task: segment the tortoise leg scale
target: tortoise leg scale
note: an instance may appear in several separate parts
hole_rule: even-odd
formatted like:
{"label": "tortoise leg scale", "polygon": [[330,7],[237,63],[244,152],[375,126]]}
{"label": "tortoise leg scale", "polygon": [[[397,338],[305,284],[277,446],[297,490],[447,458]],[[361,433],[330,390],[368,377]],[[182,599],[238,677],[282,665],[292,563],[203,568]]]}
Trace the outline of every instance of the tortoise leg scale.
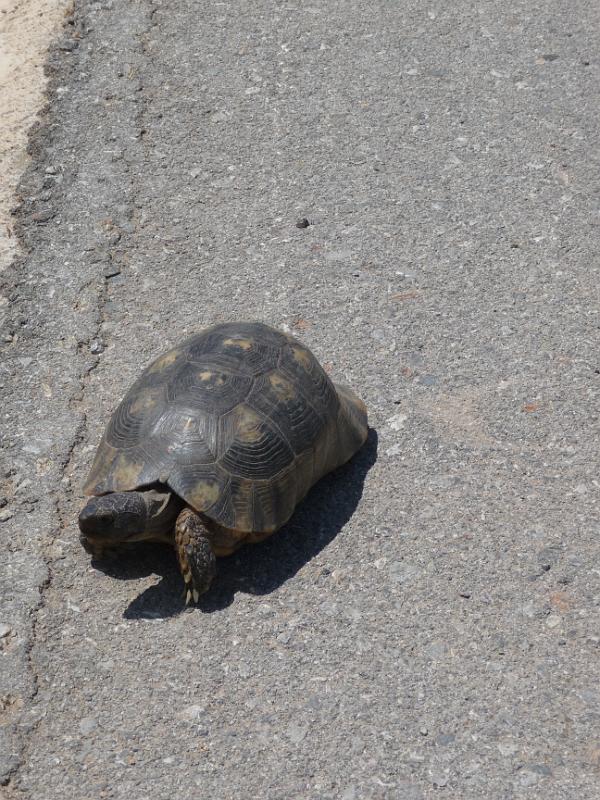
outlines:
{"label": "tortoise leg scale", "polygon": [[189,508],[185,508],[178,516],[175,528],[175,538],[176,550],[182,575],[185,583],[185,597],[186,605],[198,601],[200,595],[207,591],[216,573],[216,559],[210,541],[207,529],[200,516]]}

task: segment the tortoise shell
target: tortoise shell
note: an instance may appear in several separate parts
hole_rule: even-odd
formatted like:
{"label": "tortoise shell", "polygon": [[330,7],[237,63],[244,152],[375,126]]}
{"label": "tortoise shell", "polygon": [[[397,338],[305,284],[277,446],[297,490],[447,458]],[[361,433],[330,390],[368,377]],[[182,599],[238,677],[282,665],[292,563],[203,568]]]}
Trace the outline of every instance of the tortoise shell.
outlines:
{"label": "tortoise shell", "polygon": [[294,338],[260,323],[227,323],[208,328],[160,356],[146,369],[124,397],[107,426],[84,489],[87,494],[96,495],[141,489],[156,483],[166,484],[190,506],[221,527],[249,534],[269,534],[283,525],[314,483],[347,460],[361,447],[367,436],[367,415],[364,403],[348,388],[333,384],[312,353]]}

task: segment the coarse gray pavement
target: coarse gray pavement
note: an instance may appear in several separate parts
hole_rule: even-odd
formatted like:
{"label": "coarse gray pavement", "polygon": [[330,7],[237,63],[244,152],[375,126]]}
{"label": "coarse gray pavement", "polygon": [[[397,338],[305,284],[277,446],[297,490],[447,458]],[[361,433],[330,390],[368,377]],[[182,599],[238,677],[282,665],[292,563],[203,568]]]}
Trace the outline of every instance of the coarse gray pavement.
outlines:
{"label": "coarse gray pavement", "polygon": [[[315,4],[78,0],[52,55],[50,104],[31,138],[33,165],[23,179],[17,225],[27,254],[2,275],[2,469],[0,588],[1,793],[9,799],[173,798],[508,799],[596,800],[600,795],[598,419],[600,374],[598,269],[599,199],[600,20],[595,3],[521,0],[441,3],[345,1]],[[114,563],[93,564],[78,543],[76,520],[83,481],[110,411],[145,364],[182,337],[218,320],[259,319],[298,334],[336,379],[350,383],[368,404],[373,431],[358,458],[319,484],[281,533],[220,563],[218,580],[198,609],[182,610],[180,579],[171,549],[145,546]]]}

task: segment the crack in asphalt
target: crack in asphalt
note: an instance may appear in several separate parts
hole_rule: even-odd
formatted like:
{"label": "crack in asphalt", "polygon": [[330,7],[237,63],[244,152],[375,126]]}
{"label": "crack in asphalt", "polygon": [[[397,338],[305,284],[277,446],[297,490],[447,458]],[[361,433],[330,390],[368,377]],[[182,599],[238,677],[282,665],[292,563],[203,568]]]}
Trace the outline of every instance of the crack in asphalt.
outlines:
{"label": "crack in asphalt", "polygon": [[[53,505],[53,521],[40,545],[38,554],[45,566],[45,576],[37,584],[38,598],[29,610],[30,630],[23,651],[27,671],[30,677],[30,689],[25,700],[34,715],[20,734],[15,732],[13,744],[13,759],[2,775],[1,784],[9,796],[22,796],[23,791],[19,784],[20,774],[28,761],[42,717],[35,714],[35,702],[40,693],[44,678],[44,672],[35,655],[37,647],[43,648],[45,622],[42,616],[54,584],[55,545],[62,532],[72,525],[72,507],[76,498],[70,482],[77,467],[80,447],[88,441],[88,388],[93,373],[100,367],[110,336],[106,329],[106,305],[119,291],[109,277],[97,274],[79,285],[79,297],[91,289],[97,300],[91,313],[96,322],[77,343],[77,354],[86,361],[66,402],[71,412],[79,417],[74,433],[59,461],[59,469],[55,482],[57,489]],[[72,51],[65,55],[58,40],[49,51],[49,59],[46,70],[50,78],[46,91],[47,102],[43,112],[30,130],[28,150],[34,155],[34,161],[21,182],[19,189],[22,193],[19,204],[14,210],[17,234],[22,246],[22,253],[2,275],[2,289],[13,303],[2,325],[3,340],[8,346],[17,344],[19,327],[27,316],[26,297],[21,296],[18,288],[28,285],[28,260],[35,248],[28,225],[34,220],[39,198],[30,191],[31,181],[47,162],[47,140],[51,140],[55,123],[53,116],[59,113],[54,104],[60,93],[60,81],[65,77],[62,71],[74,69]],[[126,273],[127,261],[126,243],[128,234],[111,220],[105,220],[106,226],[116,239],[105,246],[106,255],[119,274]],[[72,26],[80,47],[90,30],[82,3],[72,7],[65,20],[65,32]],[[131,168],[124,154],[121,163],[123,183],[128,182],[129,201],[125,203],[124,215],[134,218],[136,209],[136,194]],[[148,29],[139,36],[139,51],[148,59],[146,39],[155,24],[153,20],[156,8],[150,4]],[[142,101],[137,107],[134,123],[142,136],[147,103]],[[93,342],[99,342],[101,350],[98,354],[89,353]],[[59,191],[55,191],[53,201],[57,204]],[[77,173],[76,168],[70,175],[72,183]]]}
{"label": "crack in asphalt", "polygon": [[[59,78],[55,59],[61,59],[60,40],[71,24],[79,37],[83,30],[82,22],[75,19],[75,8],[72,4],[66,12],[62,30],[49,50],[49,59],[46,65],[46,72],[50,78],[45,93],[47,103],[29,131],[28,152],[34,156],[34,161],[21,180],[18,195],[20,202],[13,210],[16,221],[15,229],[22,249],[22,255],[17,256],[3,277],[2,290],[9,293],[12,302],[11,313],[4,321],[3,341],[15,346],[18,342],[15,332],[18,328],[19,318],[27,308],[28,296],[19,294],[19,289],[28,286],[28,259],[36,249],[27,224],[33,216],[32,209],[36,207],[37,196],[28,197],[31,182],[47,160],[46,138],[51,140],[53,123],[52,116],[52,101],[57,97]],[[43,561],[45,568],[45,577],[37,584],[38,598],[29,610],[30,630],[23,649],[26,667],[31,680],[30,689],[26,700],[32,708],[39,694],[43,676],[34,657],[34,651],[39,640],[40,614],[46,606],[46,597],[53,578],[53,558],[51,551],[57,537],[66,524],[61,512],[60,496],[57,491],[53,512],[55,523],[48,527],[48,536],[42,540],[37,554]],[[10,797],[24,794],[18,785],[19,774],[27,760],[40,719],[34,717],[21,734],[16,734],[13,749],[17,749],[16,757],[8,769],[2,774],[1,783]],[[71,463],[76,446],[82,439],[85,422],[84,414],[76,428],[75,435],[60,462],[59,477],[63,479]],[[82,373],[79,393],[83,396],[86,377],[97,365],[97,359]],[[69,406],[77,397],[77,391],[68,400]],[[80,287],[84,290],[91,281]],[[58,192],[54,191],[55,203]]]}

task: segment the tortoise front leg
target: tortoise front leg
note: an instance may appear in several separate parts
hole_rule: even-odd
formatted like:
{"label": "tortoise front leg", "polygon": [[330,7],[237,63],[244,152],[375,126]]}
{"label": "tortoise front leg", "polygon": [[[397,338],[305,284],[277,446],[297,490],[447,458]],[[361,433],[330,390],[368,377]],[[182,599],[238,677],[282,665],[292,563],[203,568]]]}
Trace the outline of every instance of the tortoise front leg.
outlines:
{"label": "tortoise front leg", "polygon": [[209,535],[206,527],[199,515],[186,507],[178,516],[175,528],[175,536],[176,550],[181,571],[185,584],[185,594],[186,604],[198,601],[200,595],[207,591],[216,573],[216,559],[210,541]]}

